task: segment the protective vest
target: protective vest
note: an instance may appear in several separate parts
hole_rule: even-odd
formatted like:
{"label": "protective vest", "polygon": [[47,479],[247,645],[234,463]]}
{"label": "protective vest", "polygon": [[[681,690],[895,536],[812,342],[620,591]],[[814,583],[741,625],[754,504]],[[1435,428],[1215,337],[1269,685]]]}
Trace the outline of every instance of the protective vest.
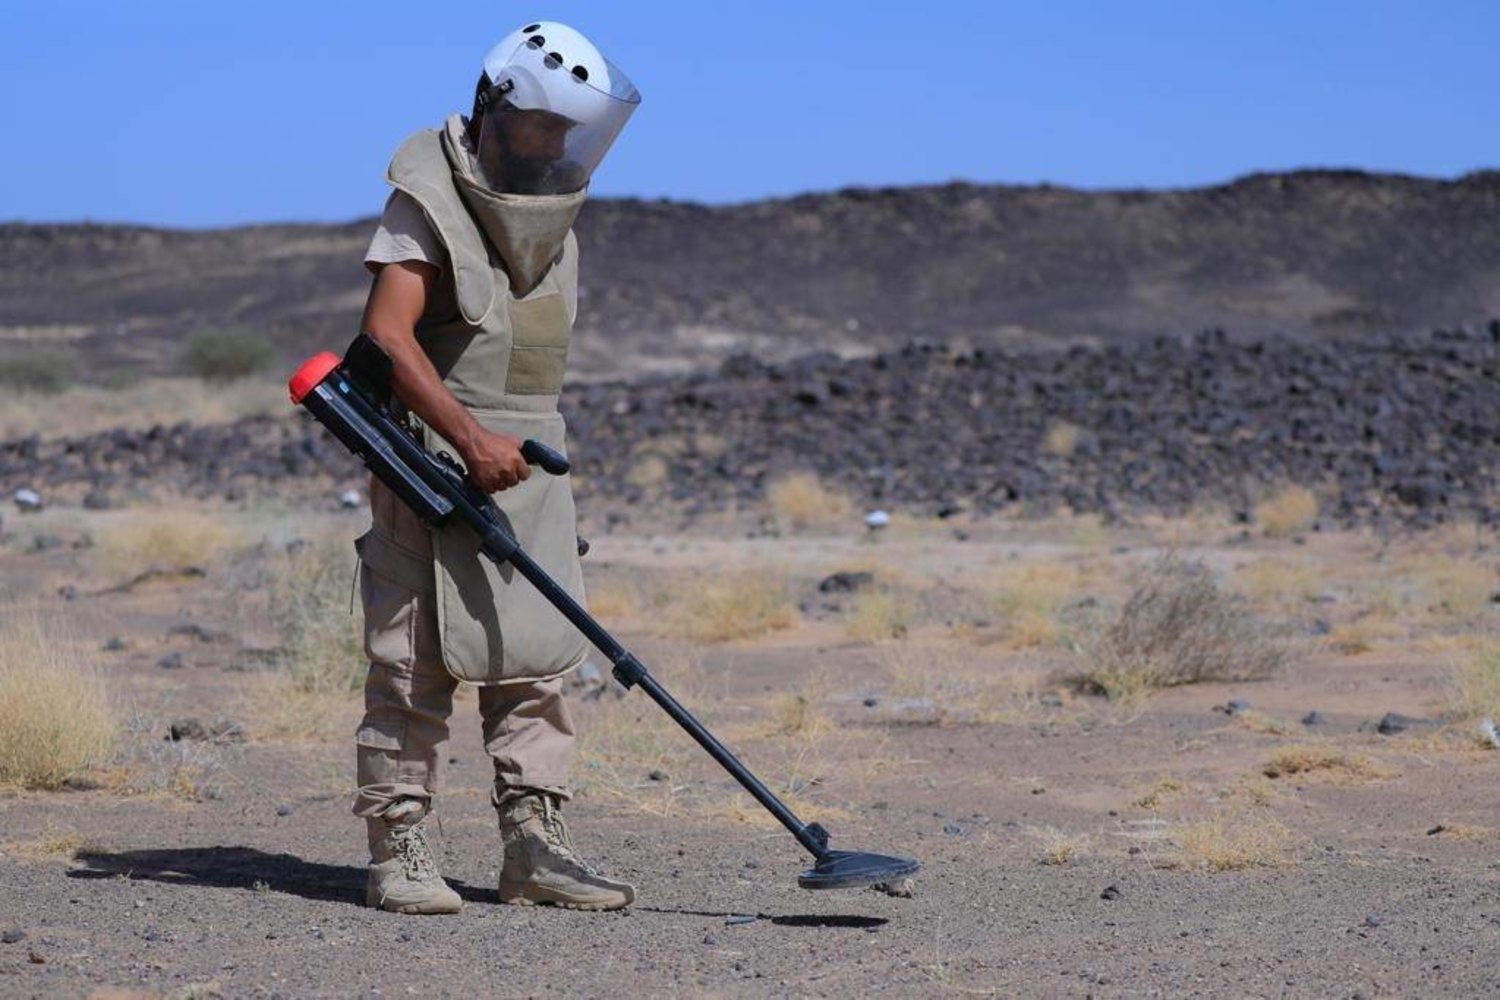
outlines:
{"label": "protective vest", "polygon": [[[457,115],[444,130],[426,130],[411,137],[396,151],[387,180],[416,200],[449,256],[441,280],[450,284],[452,298],[433,296],[439,315],[423,315],[416,336],[448,388],[486,430],[540,441],[566,454],[564,420],[557,407],[577,297],[577,244],[570,227],[583,195],[530,198],[494,196],[468,189],[467,154],[459,145]],[[519,574],[479,556],[477,537],[461,523],[428,531],[392,497],[375,497],[372,486],[373,531],[360,542],[360,553],[369,568],[433,591],[444,665],[454,677],[483,685],[553,677],[579,664],[586,651],[586,639]],[[584,596],[570,479],[537,471],[526,481],[493,497],[519,544],[581,604]],[[429,450],[458,453],[431,428],[420,429]]]}

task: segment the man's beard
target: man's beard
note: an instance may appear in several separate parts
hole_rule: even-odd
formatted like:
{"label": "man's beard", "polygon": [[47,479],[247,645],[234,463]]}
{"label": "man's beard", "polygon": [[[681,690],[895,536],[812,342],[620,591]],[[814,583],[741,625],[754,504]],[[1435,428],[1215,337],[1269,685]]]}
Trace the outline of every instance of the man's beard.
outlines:
{"label": "man's beard", "polygon": [[573,161],[559,160],[543,157],[521,157],[506,153],[501,160],[506,189],[509,193],[540,195],[572,193],[582,188],[585,180],[581,167]]}

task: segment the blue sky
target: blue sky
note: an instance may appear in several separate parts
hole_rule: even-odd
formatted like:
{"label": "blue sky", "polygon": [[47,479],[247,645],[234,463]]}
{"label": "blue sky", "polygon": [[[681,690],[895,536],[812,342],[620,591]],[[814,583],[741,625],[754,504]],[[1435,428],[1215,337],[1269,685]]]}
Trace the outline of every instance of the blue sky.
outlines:
{"label": "blue sky", "polygon": [[374,214],[384,199],[384,165],[403,136],[466,108],[483,52],[506,32],[532,18],[559,19],[578,26],[635,79],[645,101],[596,177],[594,193],[723,203],[853,185],[900,185],[961,179],[1103,188],[1196,186],[1256,171],[1332,165],[1445,177],[1500,164],[1500,82],[1494,73],[1500,2],[1185,1],[876,4],[769,0],[738,4],[611,2],[540,4],[134,0],[0,0],[0,135],[0,220],[124,221],[191,227],[275,221],[339,221]]}

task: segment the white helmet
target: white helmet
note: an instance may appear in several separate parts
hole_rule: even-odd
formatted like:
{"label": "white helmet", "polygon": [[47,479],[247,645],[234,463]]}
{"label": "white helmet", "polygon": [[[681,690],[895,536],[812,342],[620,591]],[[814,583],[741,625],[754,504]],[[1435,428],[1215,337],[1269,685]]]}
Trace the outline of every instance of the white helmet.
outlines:
{"label": "white helmet", "polygon": [[[534,22],[506,36],[486,54],[475,108],[482,116],[478,154],[480,170],[494,189],[524,194],[561,193],[581,190],[640,101],[639,92],[620,69],[612,65],[584,35],[559,22]],[[551,136],[540,136],[544,126],[551,128]]]}

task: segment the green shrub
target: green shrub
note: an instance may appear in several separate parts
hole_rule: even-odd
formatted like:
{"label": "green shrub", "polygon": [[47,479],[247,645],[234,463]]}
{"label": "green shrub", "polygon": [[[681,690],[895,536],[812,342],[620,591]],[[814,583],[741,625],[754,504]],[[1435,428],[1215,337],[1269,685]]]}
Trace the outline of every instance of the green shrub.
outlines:
{"label": "green shrub", "polygon": [[35,347],[6,352],[0,359],[0,384],[9,389],[19,389],[53,393],[59,392],[73,384],[79,375],[77,361],[72,353],[54,348]]}
{"label": "green shrub", "polygon": [[204,331],[192,337],[184,347],[181,367],[189,374],[212,381],[229,381],[254,374],[269,363],[274,353],[271,344],[263,335],[251,330],[239,328]]}

